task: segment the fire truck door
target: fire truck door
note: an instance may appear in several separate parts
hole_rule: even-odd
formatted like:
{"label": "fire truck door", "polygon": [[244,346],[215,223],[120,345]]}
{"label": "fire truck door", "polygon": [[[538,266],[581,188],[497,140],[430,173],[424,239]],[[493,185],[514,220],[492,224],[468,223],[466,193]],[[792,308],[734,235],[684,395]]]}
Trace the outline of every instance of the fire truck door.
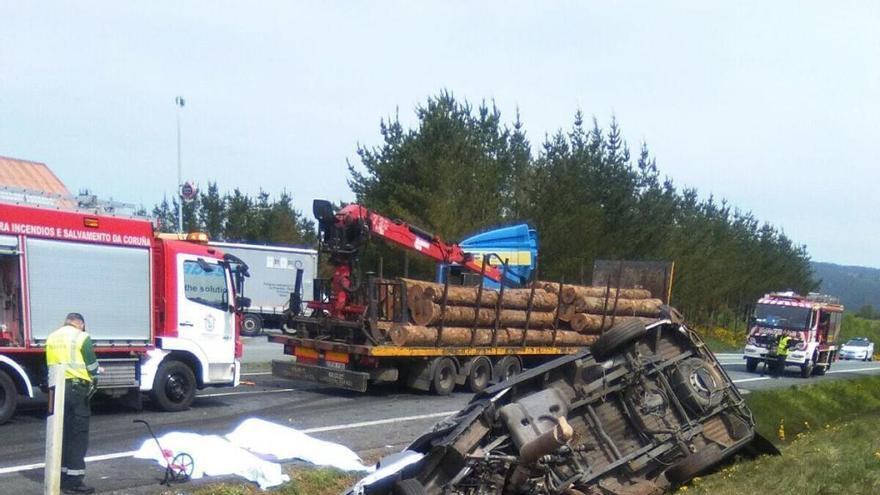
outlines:
{"label": "fire truck door", "polygon": [[230,365],[235,359],[234,315],[230,310],[230,287],[227,272],[216,260],[206,260],[196,255],[178,255],[178,280],[184,281],[178,287],[179,310],[178,315],[178,334],[180,338],[187,338],[196,344],[205,354],[210,366],[205,378],[211,382],[230,379],[232,371]]}

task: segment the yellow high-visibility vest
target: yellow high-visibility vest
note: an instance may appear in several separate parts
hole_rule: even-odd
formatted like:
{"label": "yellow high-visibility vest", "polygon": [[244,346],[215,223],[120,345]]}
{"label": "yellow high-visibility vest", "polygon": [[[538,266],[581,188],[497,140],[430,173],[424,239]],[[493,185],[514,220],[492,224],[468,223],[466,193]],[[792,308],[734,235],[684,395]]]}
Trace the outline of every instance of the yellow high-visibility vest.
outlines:
{"label": "yellow high-visibility vest", "polygon": [[788,344],[791,337],[785,336],[781,338],[777,347],[777,355],[783,356],[787,356],[788,352]]}
{"label": "yellow high-visibility vest", "polygon": [[92,380],[83,357],[83,347],[88,335],[84,331],[69,325],[65,325],[49,335],[46,341],[46,350],[47,362],[49,366],[61,364],[68,366],[65,373],[65,379],[79,379],[91,382]]}

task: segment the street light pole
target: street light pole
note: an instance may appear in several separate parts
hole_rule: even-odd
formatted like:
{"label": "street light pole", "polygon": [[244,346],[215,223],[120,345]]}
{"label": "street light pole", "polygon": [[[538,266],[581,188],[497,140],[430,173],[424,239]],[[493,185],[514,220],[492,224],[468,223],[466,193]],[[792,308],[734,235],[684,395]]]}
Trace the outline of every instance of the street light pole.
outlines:
{"label": "street light pole", "polygon": [[175,104],[177,107],[177,176],[178,228],[178,233],[183,233],[183,199],[181,195],[182,187],[181,145],[181,129],[180,122],[181,110],[185,104],[185,100],[181,96],[175,97]]}

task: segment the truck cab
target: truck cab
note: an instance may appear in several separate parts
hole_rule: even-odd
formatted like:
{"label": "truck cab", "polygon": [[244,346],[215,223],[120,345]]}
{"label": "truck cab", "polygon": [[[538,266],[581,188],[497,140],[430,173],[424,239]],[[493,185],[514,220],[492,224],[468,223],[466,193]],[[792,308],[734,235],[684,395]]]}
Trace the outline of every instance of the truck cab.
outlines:
{"label": "truck cab", "polygon": [[825,374],[837,356],[836,340],[842,319],[843,308],[834,297],[811,293],[804,297],[791,292],[767,294],[758,301],[750,321],[750,329],[744,352],[748,372],[754,372],[762,361],[772,366],[777,363],[777,345],[782,335],[788,335],[790,339],[785,366],[798,366],[804,378],[817,374]]}

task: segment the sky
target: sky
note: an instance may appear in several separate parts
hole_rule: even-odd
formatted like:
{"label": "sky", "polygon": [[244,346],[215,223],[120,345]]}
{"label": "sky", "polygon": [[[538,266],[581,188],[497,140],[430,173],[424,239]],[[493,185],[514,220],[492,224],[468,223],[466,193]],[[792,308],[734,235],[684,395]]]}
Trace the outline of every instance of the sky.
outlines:
{"label": "sky", "polygon": [[880,185],[880,2],[745,1],[731,2],[545,2],[384,2],[195,2],[18,2],[0,1],[0,155],[45,162],[74,192],[87,187],[100,196],[150,207],[175,190],[177,180],[176,95],[186,99],[181,118],[183,176],[203,186],[216,180],[222,190],[291,192],[296,206],[310,215],[312,199],[351,200],[346,160],[357,162],[357,145],[380,145],[379,121],[398,112],[404,125],[414,125],[414,108],[443,89],[471,102],[494,101],[509,123],[518,109],[535,151],[546,134],[569,127],[578,108],[604,125],[615,115],[632,150],[646,141],[662,172],[677,183],[730,202],[783,229],[795,242],[805,244],[813,260],[880,267],[880,245],[877,190]]}

